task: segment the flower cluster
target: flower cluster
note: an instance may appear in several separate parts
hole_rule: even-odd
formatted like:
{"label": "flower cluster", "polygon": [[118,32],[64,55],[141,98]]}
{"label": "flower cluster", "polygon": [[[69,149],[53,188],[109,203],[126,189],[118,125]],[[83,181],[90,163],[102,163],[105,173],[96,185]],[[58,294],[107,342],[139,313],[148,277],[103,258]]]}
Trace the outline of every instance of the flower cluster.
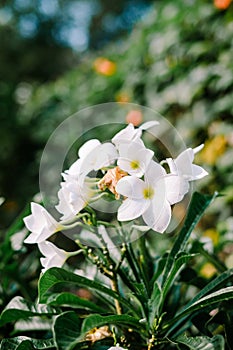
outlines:
{"label": "flower cluster", "polygon": [[[130,124],[115,135],[110,142],[102,143],[96,139],[89,140],[79,149],[78,158],[62,175],[63,179],[58,195],[59,202],[56,208],[61,215],[60,221],[56,221],[42,206],[36,203],[31,204],[32,214],[24,219],[25,225],[31,233],[26,239],[24,243],[37,243],[41,253],[46,257],[41,259],[42,266],[46,269],[53,266],[62,266],[67,258],[76,252],[68,253],[58,248],[52,243],[47,240],[52,234],[75,226],[85,215],[85,209],[90,207],[92,202],[98,202],[103,196],[109,196],[120,203],[117,212],[117,220],[121,222],[130,221],[141,217],[148,229],[162,233],[166,230],[170,222],[172,213],[171,206],[181,201],[189,189],[189,182],[206,176],[207,172],[200,166],[193,164],[194,155],[204,147],[202,145],[194,149],[189,148],[182,152],[176,159],[168,158],[159,163],[153,159],[154,152],[146,147],[142,139],[143,131],[153,127],[157,127],[159,123],[154,120],[143,124],[137,128]],[[168,171],[161,165],[166,163]]]}

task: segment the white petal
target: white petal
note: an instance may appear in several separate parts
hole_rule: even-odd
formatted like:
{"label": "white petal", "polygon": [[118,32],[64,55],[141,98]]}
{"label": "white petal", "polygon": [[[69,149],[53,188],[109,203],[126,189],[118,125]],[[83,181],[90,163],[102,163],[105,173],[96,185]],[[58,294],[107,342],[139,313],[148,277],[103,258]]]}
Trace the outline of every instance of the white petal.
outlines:
{"label": "white petal", "polygon": [[90,140],[83,144],[84,145],[80,147],[78,154],[80,158],[84,158],[99,145],[101,144],[99,140],[95,139],[92,139]]}
{"label": "white petal", "polygon": [[177,168],[177,174],[180,175],[192,174],[192,163],[194,159],[194,154],[193,149],[189,148],[182,152],[174,161]]}
{"label": "white petal", "polygon": [[89,198],[84,198],[80,193],[76,193],[72,192],[70,194],[70,203],[72,212],[76,215],[85,207]]}
{"label": "white petal", "polygon": [[59,203],[55,207],[58,211],[59,213],[63,214],[62,218],[60,219],[64,220],[68,220],[74,217],[74,215],[69,202],[69,197],[70,193],[66,187],[62,187],[58,192]]}
{"label": "white petal", "polygon": [[43,221],[43,223],[45,222],[48,224],[54,225],[54,230],[57,225],[57,223],[55,219],[49,213],[44,207],[37,203],[32,202],[31,204],[31,208],[33,216],[35,216],[35,219]]}
{"label": "white petal", "polygon": [[130,123],[127,127],[118,132],[112,139],[112,141],[116,146],[117,148],[121,143],[125,144],[129,143],[133,140],[138,140],[141,144],[142,142],[143,141],[139,140],[142,133],[142,130],[134,128],[133,124]]}
{"label": "white petal", "polygon": [[61,257],[57,255],[54,255],[56,256],[42,258],[40,259],[41,265],[45,268],[41,271],[44,272],[48,269],[54,267],[63,267],[61,266],[65,263],[66,257]]}
{"label": "white petal", "polygon": [[47,210],[40,205],[36,203],[31,203],[32,214],[24,218],[24,222],[29,231],[33,233],[23,242],[28,243],[36,243],[49,237],[57,230],[59,225],[56,221],[47,211]]}
{"label": "white petal", "polygon": [[155,126],[159,125],[159,122],[157,121],[150,121],[146,122],[142,124],[140,124],[142,125],[138,128],[142,130],[147,130]]}
{"label": "white petal", "polygon": [[93,169],[96,170],[106,167],[110,165],[117,159],[118,155],[117,151],[114,145],[113,144],[108,142],[108,143],[101,144],[96,151],[97,156],[95,160],[95,163]]}
{"label": "white petal", "polygon": [[28,230],[32,232],[36,231],[37,232],[41,230],[40,224],[39,220],[38,222],[35,221],[34,214],[33,216],[32,214],[28,216],[23,219],[24,223]]}
{"label": "white petal", "polygon": [[131,199],[143,199],[143,191],[145,187],[145,182],[135,176],[126,176],[121,179],[118,182],[116,186],[116,192],[122,195]]}
{"label": "white petal", "polygon": [[198,153],[200,151],[204,148],[204,144],[202,144],[198,146],[193,149],[194,154]]}
{"label": "white petal", "polygon": [[48,266],[49,259],[47,258],[40,258],[41,265],[45,268],[41,271],[44,272],[45,272],[46,269],[48,269],[47,264]]}
{"label": "white petal", "polygon": [[65,251],[59,248],[51,242],[47,241],[43,241],[39,243],[38,242],[38,247],[41,253],[46,257],[50,258],[56,256],[57,256],[63,259],[67,257],[69,255]]}
{"label": "white petal", "polygon": [[71,175],[76,178],[79,176],[81,164],[81,159],[77,159],[70,167],[69,170],[66,171],[67,174]]}
{"label": "white petal", "polygon": [[56,255],[51,259],[49,261],[48,268],[55,267],[61,267],[63,266],[65,262],[68,257],[67,255],[62,256]]}
{"label": "white petal", "polygon": [[133,124],[131,123],[126,126],[126,127],[121,130],[116,134],[115,135],[112,139],[112,141],[115,145],[116,142],[117,144],[120,139],[125,138],[131,139],[131,137],[134,133],[135,130]]}
{"label": "white petal", "polygon": [[193,164],[192,167],[192,171],[191,180],[197,180],[202,178],[208,175],[208,172],[206,171],[200,166]]}
{"label": "white petal", "polygon": [[38,243],[43,241],[47,239],[54,234],[55,231],[50,230],[46,227],[44,227],[40,233],[39,235],[35,236],[35,240],[34,243]]}
{"label": "white petal", "polygon": [[[145,173],[146,169],[152,158],[154,154],[155,153],[148,149],[143,145],[142,145],[137,142],[132,142],[126,145],[122,143],[119,147],[119,156],[118,161],[117,163],[120,168],[125,171],[132,175],[136,175],[136,176],[140,177]],[[135,167],[135,164],[137,164],[137,167]]]}
{"label": "white petal", "polygon": [[148,200],[139,200],[125,199],[119,208],[118,211],[118,221],[129,221],[134,219],[137,218],[143,214],[150,204],[150,201]]}
{"label": "white petal", "polygon": [[24,241],[24,243],[29,244],[33,244],[37,243],[36,240],[35,234],[33,233],[31,233]]}
{"label": "white petal", "polygon": [[166,176],[165,175],[164,179],[166,190],[166,197],[169,202],[171,205],[180,202],[188,191],[189,189],[189,185],[188,181],[184,179],[184,177],[177,176],[175,175],[170,174]]}
{"label": "white petal", "polygon": [[193,149],[189,148],[182,152],[175,160],[167,159],[167,162],[169,166],[171,171],[173,174],[182,175],[184,176],[186,180],[190,181],[200,179],[208,174],[203,168],[197,165],[193,164],[192,163],[194,159],[194,154],[200,151],[203,147],[203,145],[201,145]]}
{"label": "white petal", "polygon": [[175,163],[173,159],[171,158],[166,158],[166,161],[170,169],[170,172],[173,174],[177,174],[178,171]]}
{"label": "white petal", "polygon": [[52,236],[55,231],[53,231],[49,230],[46,226],[44,227],[42,227],[41,231],[38,233],[33,231],[24,241],[24,243],[31,244],[37,243],[41,242],[45,240],[51,236]]}
{"label": "white petal", "polygon": [[162,177],[167,174],[166,173],[165,169],[158,163],[152,160],[151,161],[148,166],[145,175],[145,182],[151,184],[156,183],[160,177]]}
{"label": "white petal", "polygon": [[154,200],[152,204],[151,205],[142,216],[146,224],[152,229],[157,232],[162,233],[165,231],[169,224],[171,219],[171,208],[169,204],[166,200],[162,201],[159,200],[159,198],[155,200]]}
{"label": "white petal", "polygon": [[43,241],[39,243],[38,242],[38,247],[41,253],[46,257],[48,257],[54,254],[53,251],[53,244],[51,242],[47,241]]}

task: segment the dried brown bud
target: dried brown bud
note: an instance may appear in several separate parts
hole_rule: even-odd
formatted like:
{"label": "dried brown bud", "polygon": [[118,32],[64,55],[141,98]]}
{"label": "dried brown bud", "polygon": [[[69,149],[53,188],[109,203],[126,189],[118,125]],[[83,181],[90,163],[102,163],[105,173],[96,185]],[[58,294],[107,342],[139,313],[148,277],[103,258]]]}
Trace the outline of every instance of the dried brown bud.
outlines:
{"label": "dried brown bud", "polygon": [[91,330],[86,334],[85,339],[85,340],[90,341],[93,343],[100,340],[105,338],[113,336],[112,335],[112,333],[108,326],[102,326],[104,327],[96,328],[95,328]]}
{"label": "dried brown bud", "polygon": [[126,176],[129,174],[117,167],[114,168],[107,171],[107,172],[104,176],[99,182],[98,185],[99,189],[103,191],[107,188],[114,194],[116,199],[119,199],[120,195],[116,192],[116,186],[119,180],[125,176]]}

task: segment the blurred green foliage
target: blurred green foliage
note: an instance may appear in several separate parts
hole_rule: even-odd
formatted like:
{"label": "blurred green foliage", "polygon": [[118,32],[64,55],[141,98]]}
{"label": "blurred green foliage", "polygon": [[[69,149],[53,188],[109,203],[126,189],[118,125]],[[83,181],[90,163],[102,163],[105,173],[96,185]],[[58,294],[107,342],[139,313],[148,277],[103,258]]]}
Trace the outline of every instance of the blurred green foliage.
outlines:
{"label": "blurred green foliage", "polygon": [[[233,5],[223,11],[214,7],[212,1],[195,0],[185,3],[181,1],[174,2],[168,1],[157,2],[145,20],[137,25],[131,36],[123,42],[110,45],[98,55],[105,57],[116,65],[114,69],[106,67],[104,72],[97,60],[97,55],[87,55],[78,67],[70,71],[56,81],[39,86],[22,82],[15,91],[15,97],[20,107],[16,114],[18,132],[11,133],[9,128],[1,129],[1,138],[5,147],[1,154],[1,163],[9,161],[5,177],[2,174],[1,185],[9,183],[11,199],[18,202],[20,197],[23,201],[38,189],[36,177],[40,159],[40,151],[55,128],[62,121],[73,113],[87,106],[113,101],[138,103],[153,108],[170,120],[180,133],[188,146],[194,146],[205,141],[207,149],[200,155],[199,160],[210,170],[209,185],[210,191],[217,190],[225,192],[226,187],[228,194],[227,201],[232,202],[232,188],[231,181],[233,173],[231,161],[232,151],[233,78],[232,74],[233,66],[232,40],[233,32]],[[19,138],[18,149],[14,149],[13,138]],[[27,164],[23,161],[24,153],[28,160]]]}
{"label": "blurred green foliage", "polygon": [[[5,196],[8,200],[4,218],[0,218],[0,227],[4,226],[9,223],[22,206],[38,189],[37,183],[38,168],[34,166],[35,162],[35,155],[44,145],[44,140],[35,139],[32,135],[33,130],[38,129],[37,123],[41,124],[40,120],[21,123],[19,110],[31,97],[33,88],[38,85],[56,79],[70,69],[78,64],[84,51],[101,47],[108,42],[120,37],[131,29],[133,25],[145,12],[152,0],[119,0],[114,5],[104,0],[89,0],[85,1],[79,0],[36,0],[32,2],[25,0],[3,0],[0,5],[0,120],[1,124],[0,133],[1,142],[0,147],[0,160],[1,164],[0,183],[0,194]],[[28,179],[26,186],[24,179]],[[16,178],[15,173],[20,174]]]}

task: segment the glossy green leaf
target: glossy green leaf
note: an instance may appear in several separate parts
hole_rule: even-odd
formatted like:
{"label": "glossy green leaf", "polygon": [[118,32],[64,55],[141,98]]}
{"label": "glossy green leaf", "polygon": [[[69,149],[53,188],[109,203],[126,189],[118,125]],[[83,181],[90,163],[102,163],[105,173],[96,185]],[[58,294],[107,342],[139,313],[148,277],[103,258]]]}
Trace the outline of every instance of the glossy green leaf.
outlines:
{"label": "glossy green leaf", "polygon": [[168,255],[167,253],[165,254],[161,258],[160,257],[156,263],[156,267],[155,271],[153,275],[153,279],[150,282],[150,286],[152,290],[153,288],[154,282],[157,281],[157,280],[162,273],[166,264]]}
{"label": "glossy green leaf", "polygon": [[[186,305],[181,311],[181,312],[185,310],[191,306],[196,302],[201,299],[206,295],[211,292],[213,292],[220,289],[225,285],[226,285],[229,280],[233,279],[233,269],[230,269],[222,273],[210,282],[196,294],[190,302],[186,304]],[[176,324],[176,329],[182,321],[182,319],[180,319]],[[171,327],[169,334],[173,329],[173,327]]]}
{"label": "glossy green leaf", "polygon": [[150,327],[152,327],[155,317],[158,316],[159,312],[160,305],[162,296],[161,288],[160,288],[158,283],[154,283],[154,285],[151,297],[148,302],[149,318],[149,323]]}
{"label": "glossy green leaf", "polygon": [[139,322],[139,320],[131,316],[127,315],[116,315],[104,316],[96,314],[95,315],[91,315],[86,318],[83,323],[82,328],[82,333],[85,333],[92,329],[96,327],[99,327],[110,324],[122,326],[131,327],[136,330],[145,331],[145,329],[144,325]]}
{"label": "glossy green leaf", "polygon": [[80,309],[84,309],[91,310],[95,312],[106,312],[106,310],[100,307],[96,304],[86,299],[81,298],[74,294],[66,292],[63,292],[58,294],[54,294],[49,297],[47,301],[47,304],[53,306],[69,306],[73,308]]}
{"label": "glossy green leaf", "polygon": [[46,271],[42,276],[39,281],[39,298],[40,302],[46,302],[48,297],[47,293],[54,285],[74,284],[80,287],[85,287],[89,289],[93,292],[102,293],[113,298],[113,299],[117,299],[120,303],[124,305],[132,311],[134,312],[133,307],[130,302],[118,294],[102,284],[84,277],[65,270],[61,268],[55,268],[55,267]]}
{"label": "glossy green leaf", "polygon": [[27,341],[23,341],[17,348],[17,350],[36,350],[36,349],[33,345],[29,340],[25,340]]}
{"label": "glossy green leaf", "polygon": [[225,285],[226,285],[229,280],[233,279],[233,268],[228,270],[227,270],[215,278],[210,282],[203,288],[201,289],[199,293],[197,293],[193,299],[187,304],[185,308],[189,307],[191,305],[200,299],[204,296],[208,294],[208,293],[217,289],[219,289]]}
{"label": "glossy green leaf", "polygon": [[190,306],[183,310],[175,316],[173,320],[172,320],[167,324],[168,330],[167,335],[175,328],[173,327],[178,327],[180,322],[177,322],[181,319],[185,320],[187,316],[192,317],[192,315],[194,315],[196,311],[199,311],[203,309],[208,308],[211,306],[213,307],[218,303],[229,300],[233,300],[233,287],[227,287],[221,289],[206,296],[197,301]]}
{"label": "glossy green leaf", "polygon": [[56,345],[58,350],[69,350],[73,349],[75,345],[79,342],[81,342],[80,331],[80,323],[81,325],[80,319],[76,314],[76,313],[72,311],[68,311],[56,317],[53,327],[53,331]]}
{"label": "glossy green leaf", "polygon": [[178,235],[178,236],[168,257],[168,258],[163,277],[163,283],[164,285],[170,272],[176,256],[179,252],[183,251],[190,236],[195,226],[201,218],[207,208],[210,204],[216,197],[217,193],[211,196],[209,195],[205,195],[195,192],[192,197],[192,198],[186,218],[182,228]]}
{"label": "glossy green leaf", "polygon": [[33,349],[40,350],[49,349],[53,350],[55,349],[55,345],[53,339],[40,340],[27,337],[23,336],[19,336],[13,338],[3,339],[0,346],[0,350],[35,350]]}
{"label": "glossy green leaf", "polygon": [[177,257],[174,262],[170,272],[164,285],[162,289],[162,305],[168,293],[170,288],[174,282],[175,279],[180,270],[183,266],[185,264],[192,258],[197,255],[195,254],[187,254],[183,252],[181,252]]}
{"label": "glossy green leaf", "polygon": [[38,316],[35,316],[31,317],[27,317],[29,318],[23,320],[21,319],[17,321],[16,322],[14,325],[14,331],[18,333],[16,334],[25,334],[25,332],[34,331],[50,331],[51,329],[51,324],[52,320],[44,317]]}
{"label": "glossy green leaf", "polygon": [[46,315],[50,316],[56,314],[57,314],[58,311],[54,308],[41,304],[35,304],[26,300],[20,296],[16,296],[18,297],[13,298],[3,311],[0,318],[0,326],[4,325],[6,323],[10,322],[14,322],[20,319],[27,319],[28,317],[35,316]]}
{"label": "glossy green leaf", "polygon": [[178,337],[175,341],[175,342],[184,344],[189,347],[190,350],[223,350],[225,349],[224,342],[224,338],[220,335],[216,335],[212,338],[204,336],[190,337],[188,337],[184,335]]}

